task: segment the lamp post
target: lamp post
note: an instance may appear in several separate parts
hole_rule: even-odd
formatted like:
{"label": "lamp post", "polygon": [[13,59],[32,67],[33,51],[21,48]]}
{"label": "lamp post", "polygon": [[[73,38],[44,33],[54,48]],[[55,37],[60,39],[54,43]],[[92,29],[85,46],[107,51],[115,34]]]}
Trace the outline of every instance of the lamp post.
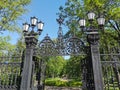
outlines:
{"label": "lamp post", "polygon": [[[31,17],[31,24],[25,23],[23,25],[23,31],[24,33],[26,46],[31,47],[30,45],[34,46],[35,45],[37,44],[37,38],[36,40],[35,36],[40,35],[43,29],[44,23],[41,21],[38,22],[38,19],[35,17]],[[37,31],[35,32],[34,28],[36,27],[37,25]],[[31,26],[32,30],[30,32],[29,29]]]}
{"label": "lamp post", "polygon": [[[31,86],[32,82],[31,84],[32,78],[32,71],[33,65],[32,67],[33,60],[32,62],[33,55],[33,51],[35,47],[37,44],[38,38],[37,40],[36,36],[40,35],[43,29],[44,23],[41,22],[43,21],[38,22],[38,19],[35,17],[31,17],[31,24],[25,23],[23,25],[23,29],[25,40],[26,45],[25,56],[24,65],[22,73],[22,78],[21,83],[20,90],[32,90],[32,84]],[[35,27],[37,27],[37,29],[35,32]],[[31,30],[28,29],[31,28]]]}
{"label": "lamp post", "polygon": [[85,27],[86,23],[86,20],[85,19],[81,19],[79,22],[81,29],[86,31],[87,33],[87,40],[89,44],[90,48],[90,56],[87,61],[90,63],[86,63],[89,65],[86,65],[87,72],[86,79],[87,77],[86,86],[87,90],[103,90],[103,86],[102,73],[100,60],[99,45],[99,41],[100,37],[98,31],[99,29],[102,30],[105,23],[105,19],[101,16],[97,19],[98,25],[98,26],[97,28],[94,24],[95,14],[96,13],[90,12],[88,14],[88,20],[90,24],[90,26],[89,27]]}

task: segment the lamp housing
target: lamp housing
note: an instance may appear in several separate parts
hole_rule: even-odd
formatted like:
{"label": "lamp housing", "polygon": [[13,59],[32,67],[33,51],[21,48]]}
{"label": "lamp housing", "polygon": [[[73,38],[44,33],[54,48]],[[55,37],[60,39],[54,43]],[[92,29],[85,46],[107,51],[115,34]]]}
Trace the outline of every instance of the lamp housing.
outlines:
{"label": "lamp housing", "polygon": [[42,31],[43,29],[44,23],[41,21],[40,21],[37,23],[38,31]]}
{"label": "lamp housing", "polygon": [[85,19],[81,19],[80,21],[79,19],[79,24],[81,28],[84,28],[86,24],[86,23]]}
{"label": "lamp housing", "polygon": [[89,21],[93,21],[95,18],[95,13],[91,12],[89,12],[88,15],[88,19]]}
{"label": "lamp housing", "polygon": [[25,23],[23,25],[23,30],[24,32],[28,32],[30,25],[31,24]]}
{"label": "lamp housing", "polygon": [[36,26],[37,22],[38,19],[35,17],[31,17],[31,26],[34,27]]}
{"label": "lamp housing", "polygon": [[99,26],[104,26],[105,22],[105,18],[101,17],[97,19],[97,20]]}

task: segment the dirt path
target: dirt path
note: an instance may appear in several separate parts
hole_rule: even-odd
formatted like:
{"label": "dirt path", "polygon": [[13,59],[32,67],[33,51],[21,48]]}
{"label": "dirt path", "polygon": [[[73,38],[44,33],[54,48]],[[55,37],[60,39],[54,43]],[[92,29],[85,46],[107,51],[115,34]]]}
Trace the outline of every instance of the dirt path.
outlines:
{"label": "dirt path", "polygon": [[46,85],[45,90],[82,90],[81,88],[73,87],[75,88],[71,87],[59,87],[51,86],[47,86]]}

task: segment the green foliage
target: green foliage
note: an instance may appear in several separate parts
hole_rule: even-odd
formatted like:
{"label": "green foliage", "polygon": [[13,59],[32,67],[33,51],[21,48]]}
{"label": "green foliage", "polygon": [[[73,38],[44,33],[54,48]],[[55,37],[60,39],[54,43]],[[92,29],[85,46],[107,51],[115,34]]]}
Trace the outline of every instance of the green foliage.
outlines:
{"label": "green foliage", "polygon": [[25,6],[29,4],[31,0],[0,0],[0,27],[1,25],[0,30],[4,30],[15,31],[19,30],[18,26],[16,26],[16,21],[24,12],[25,14],[26,9],[25,11]]}
{"label": "green foliage", "polygon": [[61,76],[63,71],[63,67],[65,63],[65,61],[63,57],[59,56],[55,57],[50,57],[47,63],[46,70],[46,76],[49,77],[57,77]]}
{"label": "green foliage", "polygon": [[54,78],[55,77],[68,78],[77,79],[81,80],[80,76],[81,78],[81,60],[85,57],[83,56],[70,56],[72,57],[68,60],[64,60],[62,57],[58,56],[60,57],[52,57],[48,60],[46,70],[46,77],[47,77],[51,78],[50,77]]}
{"label": "green foliage", "polygon": [[21,38],[17,41],[16,45],[12,45],[10,42],[11,39],[10,36],[3,36],[5,37],[1,36],[0,37],[0,54],[5,53],[3,52],[9,53],[9,51],[12,55],[14,52],[14,55],[16,51],[16,54],[22,54],[25,48],[25,44],[22,38]]}
{"label": "green foliage", "polygon": [[118,45],[118,41],[119,41],[117,32],[110,30],[105,30],[103,34],[102,32],[101,35],[99,36],[101,36],[100,40],[101,44],[100,42],[101,45],[99,46],[105,47],[109,46],[107,45],[112,46],[117,46]]}
{"label": "green foliage", "polygon": [[67,76],[67,78],[74,78],[81,79],[81,72],[82,74],[81,69],[81,60],[85,57],[81,56],[73,56],[68,60],[67,61],[67,62],[64,68],[65,68],[65,73]]}
{"label": "green foliage", "polygon": [[10,41],[10,37],[8,36],[2,37],[4,36],[0,36],[0,50],[8,50],[9,51],[15,48],[15,46],[11,44],[10,45],[9,39]]}
{"label": "green foliage", "polygon": [[[19,76],[16,76],[16,74],[10,73],[10,74],[7,74],[7,73],[6,74],[2,74],[0,75],[0,79],[1,79],[1,85],[15,85],[16,84],[16,85],[19,85],[20,84],[20,80],[19,79],[20,79],[20,75]],[[19,80],[19,81],[18,80]],[[16,82],[16,83],[15,83]]]}
{"label": "green foliage", "polygon": [[22,54],[25,49],[25,45],[26,47],[23,36],[21,36],[18,40],[15,46],[16,46],[15,49],[18,50],[16,51],[20,53],[18,54]]}
{"label": "green foliage", "polygon": [[82,86],[82,82],[75,80],[65,80],[58,78],[50,78],[45,80],[45,85],[49,86],[53,86],[64,87],[78,87]]}

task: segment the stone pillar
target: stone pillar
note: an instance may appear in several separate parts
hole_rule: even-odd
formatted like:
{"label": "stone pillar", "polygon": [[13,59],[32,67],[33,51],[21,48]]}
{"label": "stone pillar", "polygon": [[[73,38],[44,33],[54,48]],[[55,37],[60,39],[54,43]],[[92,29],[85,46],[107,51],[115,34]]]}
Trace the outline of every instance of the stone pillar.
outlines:
{"label": "stone pillar", "polygon": [[21,76],[22,74],[21,78],[22,77],[21,83],[20,90],[32,90],[32,87],[31,84],[32,86],[31,82],[32,76],[31,78],[32,72],[32,63],[33,53],[34,47],[35,47],[37,43],[37,39],[36,38],[32,36],[27,36],[29,37],[25,37],[26,48],[25,53],[24,65],[23,68]]}
{"label": "stone pillar", "polygon": [[98,32],[89,32],[87,36],[88,43],[90,44],[90,51],[91,57],[92,67],[91,68],[93,69],[94,81],[95,90],[103,90],[103,84],[102,71],[100,58],[99,45],[99,36]]}

